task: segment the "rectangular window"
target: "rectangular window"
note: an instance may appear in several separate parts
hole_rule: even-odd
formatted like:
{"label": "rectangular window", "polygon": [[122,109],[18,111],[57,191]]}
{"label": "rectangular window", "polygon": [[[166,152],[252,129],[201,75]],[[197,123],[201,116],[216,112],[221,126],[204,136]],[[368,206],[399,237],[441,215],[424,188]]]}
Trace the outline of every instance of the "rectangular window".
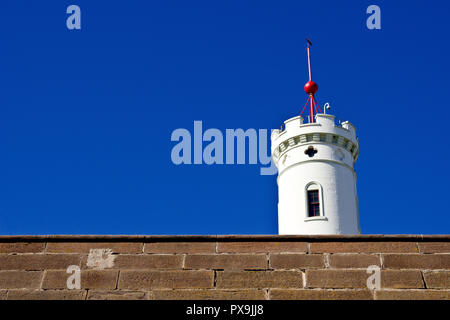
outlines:
{"label": "rectangular window", "polygon": [[319,194],[319,190],[309,190],[308,193],[308,217],[311,217],[320,216],[320,207]]}

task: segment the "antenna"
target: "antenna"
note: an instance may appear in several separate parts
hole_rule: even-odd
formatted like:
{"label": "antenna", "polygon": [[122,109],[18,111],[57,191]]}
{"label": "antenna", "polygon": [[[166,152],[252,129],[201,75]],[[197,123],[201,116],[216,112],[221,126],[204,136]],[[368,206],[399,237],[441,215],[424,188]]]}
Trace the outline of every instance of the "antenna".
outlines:
{"label": "antenna", "polygon": [[312,45],[311,41],[307,38],[306,37],[307,45],[308,68],[309,76],[309,81],[305,84],[304,88],[305,92],[309,95],[309,97],[300,115],[301,117],[309,101],[310,105],[310,109],[309,122],[311,123],[315,122],[315,109],[317,109],[321,112],[322,112],[316,101],[314,96],[318,89],[318,85],[313,81],[312,80],[311,61],[310,48]]}
{"label": "antenna", "polygon": [[309,81],[312,81],[311,64],[310,51],[310,46],[312,46],[312,44],[309,39],[306,39],[307,43],[307,49],[308,63],[309,79]]}

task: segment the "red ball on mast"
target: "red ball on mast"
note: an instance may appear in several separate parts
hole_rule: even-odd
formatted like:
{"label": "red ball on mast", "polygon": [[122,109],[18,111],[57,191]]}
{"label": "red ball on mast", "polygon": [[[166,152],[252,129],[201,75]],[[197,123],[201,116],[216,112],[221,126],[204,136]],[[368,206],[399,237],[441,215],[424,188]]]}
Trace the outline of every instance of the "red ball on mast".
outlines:
{"label": "red ball on mast", "polygon": [[304,89],[307,94],[314,94],[316,93],[318,89],[318,85],[313,81],[309,81],[305,84]]}

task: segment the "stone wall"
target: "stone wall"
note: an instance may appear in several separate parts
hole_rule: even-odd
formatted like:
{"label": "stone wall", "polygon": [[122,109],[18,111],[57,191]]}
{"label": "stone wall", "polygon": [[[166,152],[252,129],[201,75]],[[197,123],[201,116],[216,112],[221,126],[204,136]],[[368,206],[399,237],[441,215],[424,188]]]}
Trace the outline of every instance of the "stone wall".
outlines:
{"label": "stone wall", "polygon": [[[450,299],[450,236],[426,236],[420,235],[388,236],[366,235],[362,236],[0,236],[0,299],[262,299]],[[369,266],[380,266],[380,288],[371,290],[367,286],[367,279],[374,273],[366,273]],[[67,280],[74,273],[66,273],[69,266],[79,267],[81,289],[68,289]]]}

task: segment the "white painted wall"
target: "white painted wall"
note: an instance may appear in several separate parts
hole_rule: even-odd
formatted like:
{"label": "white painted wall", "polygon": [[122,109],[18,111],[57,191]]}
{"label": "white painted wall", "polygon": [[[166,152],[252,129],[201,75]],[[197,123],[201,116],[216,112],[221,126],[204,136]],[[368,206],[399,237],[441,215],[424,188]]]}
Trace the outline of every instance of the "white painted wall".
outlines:
{"label": "white painted wall", "polygon": [[[356,176],[353,167],[358,155],[358,143],[354,126],[347,122],[342,125],[334,125],[334,116],[319,114],[315,124],[303,124],[300,116],[285,121],[285,130],[282,132],[275,130],[272,135],[272,153],[274,161],[278,168],[278,175],[279,201],[278,206],[279,228],[279,234],[360,234],[358,204],[356,189]],[[306,187],[313,182],[320,186],[321,217],[308,218],[307,197]],[[312,158],[304,153],[310,145],[318,151]]]}

